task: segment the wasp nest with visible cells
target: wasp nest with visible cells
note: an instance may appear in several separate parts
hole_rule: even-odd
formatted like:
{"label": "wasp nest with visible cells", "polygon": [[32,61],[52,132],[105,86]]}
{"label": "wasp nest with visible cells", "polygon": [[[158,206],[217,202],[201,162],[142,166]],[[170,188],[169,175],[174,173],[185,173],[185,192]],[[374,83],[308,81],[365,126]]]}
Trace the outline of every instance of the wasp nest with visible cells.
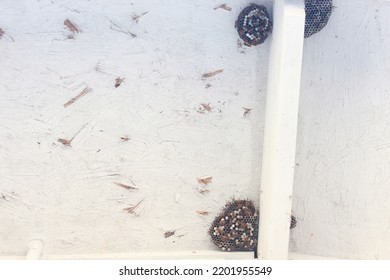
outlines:
{"label": "wasp nest with visible cells", "polygon": [[333,9],[332,0],[305,0],[305,11],[306,15],[305,26],[305,39],[320,31],[326,26],[332,13]]}
{"label": "wasp nest with visible cells", "polygon": [[297,221],[295,216],[291,216],[290,227],[290,229],[292,229],[296,227]]}
{"label": "wasp nest with visible cells", "polygon": [[[224,251],[255,251],[257,246],[259,218],[259,213],[254,206],[253,202],[250,200],[234,200],[227,203],[222,211],[214,220],[209,230],[212,241],[215,245]],[[290,229],[294,228],[297,223],[295,216],[291,216]]]}
{"label": "wasp nest with visible cells", "polygon": [[251,251],[255,249],[257,244],[258,226],[258,212],[255,208],[252,201],[248,200],[232,200],[225,205],[225,207],[220,215],[215,218],[209,230],[209,233],[214,244],[221,249],[225,251]]}
{"label": "wasp nest with visible cells", "polygon": [[245,45],[252,46],[258,45],[263,43],[267,38],[272,31],[272,23],[268,13],[266,7],[262,5],[251,4],[243,10],[239,15],[238,19],[235,23],[235,27],[237,30],[241,39],[244,41]]}

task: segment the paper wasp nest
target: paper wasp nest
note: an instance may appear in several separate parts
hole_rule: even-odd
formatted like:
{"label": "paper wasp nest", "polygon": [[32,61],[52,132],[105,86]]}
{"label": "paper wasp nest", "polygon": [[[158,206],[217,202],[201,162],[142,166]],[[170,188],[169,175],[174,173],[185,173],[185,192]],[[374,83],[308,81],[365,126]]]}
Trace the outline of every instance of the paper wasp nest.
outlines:
{"label": "paper wasp nest", "polygon": [[[209,230],[209,234],[213,243],[223,251],[255,251],[257,246],[259,219],[259,213],[251,200],[235,200],[233,199],[226,204],[222,211],[214,220]],[[297,222],[295,217],[291,215],[290,229],[295,227]]]}
{"label": "paper wasp nest", "polygon": [[331,15],[333,9],[332,0],[305,0],[305,11],[306,15],[305,26],[305,38],[309,37],[318,32],[322,30],[327,24]]}
{"label": "paper wasp nest", "polygon": [[267,38],[272,31],[272,23],[266,8],[262,5],[250,4],[249,6],[243,9],[235,23],[235,27],[237,30],[241,39],[243,40],[246,45],[251,46],[262,44]]}

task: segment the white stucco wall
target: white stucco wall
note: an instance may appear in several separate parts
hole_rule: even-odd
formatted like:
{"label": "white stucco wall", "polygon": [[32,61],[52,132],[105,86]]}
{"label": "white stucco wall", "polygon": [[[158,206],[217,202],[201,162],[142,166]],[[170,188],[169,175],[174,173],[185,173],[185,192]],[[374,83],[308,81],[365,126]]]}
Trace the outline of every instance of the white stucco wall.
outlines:
{"label": "white stucco wall", "polygon": [[293,211],[298,217],[298,226],[292,233],[291,250],[303,253],[334,257],[353,258],[390,259],[390,189],[389,185],[390,167],[390,98],[390,58],[389,54],[390,40],[390,1],[368,0],[334,0],[336,8],[328,25],[321,33],[306,40],[304,54],[301,99],[299,121]]}
{"label": "white stucco wall", "polygon": [[[24,254],[31,238],[43,239],[47,254],[66,254],[195,250],[214,249],[207,235],[209,224],[227,200],[233,197],[258,199],[259,191],[269,41],[256,48],[238,47],[234,23],[239,13],[251,1],[227,0],[232,12],[214,8],[224,2],[204,0],[93,1],[3,0],[0,4],[0,27],[5,31],[0,44],[0,255]],[[298,224],[291,237],[291,251],[325,256],[355,258],[390,258],[390,193],[388,183],[390,166],[389,93],[390,61],[388,53],[390,42],[390,2],[375,0],[334,0],[335,9],[328,27],[305,42],[293,207]],[[63,24],[67,17],[82,30],[72,39],[67,38],[71,33]],[[213,176],[212,184],[206,186],[208,193],[200,194],[196,187],[203,187],[196,179],[204,176]],[[87,87],[92,90],[69,106],[63,106]],[[201,75],[223,68],[222,73],[203,81]],[[136,185],[139,190],[125,190],[113,182]],[[135,215],[122,210],[141,201]],[[202,103],[211,105],[211,112],[198,112]],[[74,137],[70,148],[57,141]],[[126,78],[119,88],[114,87],[116,77]],[[176,229],[176,235],[164,239],[164,232]],[[131,16],[148,12],[136,23]],[[135,38],[114,29],[122,29],[136,34]],[[197,210],[210,211],[208,217],[197,214]],[[253,109],[245,117],[243,107]]]}
{"label": "white stucco wall", "polygon": [[[35,238],[44,239],[46,254],[65,254],[214,249],[206,233],[213,218],[230,197],[257,199],[259,193],[263,113],[269,43],[257,48],[238,47],[234,22],[240,11],[250,1],[232,1],[232,12],[213,8],[221,4],[217,1],[26,1],[0,1],[0,27],[6,32],[0,42],[1,53],[0,62],[0,192],[0,253],[25,253],[28,240]],[[73,40],[67,38],[71,33],[63,24],[67,17],[82,30]],[[210,193],[200,194],[196,188],[205,187],[196,180],[203,176],[213,176],[212,184],[206,186]],[[87,87],[93,90],[65,109],[65,104]],[[206,80],[201,79],[202,74],[224,68],[222,73]],[[137,186],[138,190],[130,191],[117,186],[114,182]],[[141,201],[135,215],[122,210]],[[113,30],[113,22],[138,37]],[[57,139],[70,139],[77,134],[70,147],[64,146]],[[114,87],[116,77],[126,78],[119,88]],[[176,235],[166,239],[164,232],[176,229]],[[200,110],[202,102],[212,107],[211,112]],[[147,12],[137,23],[131,17]],[[209,216],[198,215],[196,211],[209,211]],[[253,109],[245,117],[243,107]],[[127,142],[120,137],[129,137]]]}

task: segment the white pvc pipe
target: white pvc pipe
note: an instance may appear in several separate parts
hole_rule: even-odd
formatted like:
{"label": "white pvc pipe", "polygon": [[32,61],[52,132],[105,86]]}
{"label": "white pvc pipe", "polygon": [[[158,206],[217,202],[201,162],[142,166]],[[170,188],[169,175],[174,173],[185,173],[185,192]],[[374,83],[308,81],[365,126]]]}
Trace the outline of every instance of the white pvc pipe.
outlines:
{"label": "white pvc pipe", "polygon": [[303,0],[275,0],[274,4],[273,19],[274,24],[269,61],[267,97],[265,123],[260,200],[260,220],[258,250],[259,258],[264,259],[288,259],[289,232],[295,160],[297,125],[303,46],[305,17]]}
{"label": "white pvc pipe", "polygon": [[29,243],[29,249],[26,256],[26,260],[39,260],[41,257],[43,249],[43,242],[40,240],[31,240]]}

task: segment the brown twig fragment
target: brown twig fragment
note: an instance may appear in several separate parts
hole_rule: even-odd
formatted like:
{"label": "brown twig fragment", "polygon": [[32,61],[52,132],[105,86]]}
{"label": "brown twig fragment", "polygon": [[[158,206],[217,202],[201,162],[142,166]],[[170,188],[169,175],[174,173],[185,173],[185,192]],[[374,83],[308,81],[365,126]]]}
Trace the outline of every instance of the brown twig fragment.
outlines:
{"label": "brown twig fragment", "polygon": [[211,112],[212,110],[212,106],[211,108],[210,103],[206,104],[207,103],[203,103],[201,104],[200,105],[200,106],[198,110],[195,110],[199,113],[200,113],[204,114],[207,110],[207,112]]}
{"label": "brown twig fragment", "polygon": [[222,5],[215,7],[214,10],[221,9],[223,9],[227,11],[231,11],[233,9],[226,4],[222,4]]}
{"label": "brown twig fragment", "polygon": [[65,146],[71,146],[72,141],[73,141],[78,134],[88,125],[86,123],[82,128],[81,127],[79,131],[77,131],[77,132],[70,140],[61,138],[57,138],[59,139],[57,141],[61,143]]}
{"label": "brown twig fragment", "polygon": [[127,136],[123,136],[119,138],[125,142],[129,141],[130,139],[130,137],[126,135]]}
{"label": "brown twig fragment", "polygon": [[198,192],[202,194],[204,194],[210,192],[210,190],[202,188],[197,188]]}
{"label": "brown twig fragment", "polygon": [[61,143],[65,146],[71,146],[72,138],[71,140],[60,138],[59,137],[57,141]]}
{"label": "brown twig fragment", "polygon": [[175,234],[175,230],[171,231],[168,231],[164,233],[164,237],[167,238]]}
{"label": "brown twig fragment", "polygon": [[212,77],[223,72],[224,70],[225,69],[221,69],[211,72],[203,74],[202,73],[202,77],[200,78],[204,79]]}
{"label": "brown twig fragment", "polygon": [[199,211],[195,211],[199,214],[205,216],[206,216],[210,213],[208,211],[204,211],[200,210]]}
{"label": "brown twig fragment", "polygon": [[132,20],[136,22],[137,24],[139,20],[139,19],[143,16],[147,14],[149,12],[145,12],[139,15],[134,15],[132,16]]}
{"label": "brown twig fragment", "polygon": [[81,31],[77,26],[68,19],[67,18],[64,22],[64,25],[69,28],[69,30],[73,33],[80,33]]}
{"label": "brown twig fragment", "polygon": [[88,93],[92,91],[93,90],[88,87],[87,87],[83,89],[81,93],[80,93],[75,97],[70,100],[63,105],[66,108],[71,105],[79,99],[84,96]]}
{"label": "brown twig fragment", "polygon": [[201,183],[207,185],[210,183],[212,183],[212,181],[213,177],[209,176],[210,177],[198,178],[197,179],[198,183]]}
{"label": "brown twig fragment", "polygon": [[250,113],[252,109],[247,108],[243,107],[244,110],[243,117],[245,117]]}
{"label": "brown twig fragment", "polygon": [[129,190],[140,190],[136,187],[132,186],[117,182],[114,182],[115,185],[116,183],[116,185],[126,189]]}
{"label": "brown twig fragment", "polygon": [[110,20],[110,21],[112,25],[109,27],[113,30],[119,32],[124,33],[128,35],[132,38],[138,37],[137,36],[137,35],[129,31],[125,30],[125,28],[124,28],[120,25],[119,24],[114,22],[115,21]]}
{"label": "brown twig fragment", "polygon": [[121,78],[119,77],[115,79],[115,88],[118,88],[125,79],[126,78]]}
{"label": "brown twig fragment", "polygon": [[125,208],[123,210],[128,212],[129,213],[133,214],[134,212],[135,214],[135,209],[142,203],[144,199],[143,199],[136,204],[136,205]]}

